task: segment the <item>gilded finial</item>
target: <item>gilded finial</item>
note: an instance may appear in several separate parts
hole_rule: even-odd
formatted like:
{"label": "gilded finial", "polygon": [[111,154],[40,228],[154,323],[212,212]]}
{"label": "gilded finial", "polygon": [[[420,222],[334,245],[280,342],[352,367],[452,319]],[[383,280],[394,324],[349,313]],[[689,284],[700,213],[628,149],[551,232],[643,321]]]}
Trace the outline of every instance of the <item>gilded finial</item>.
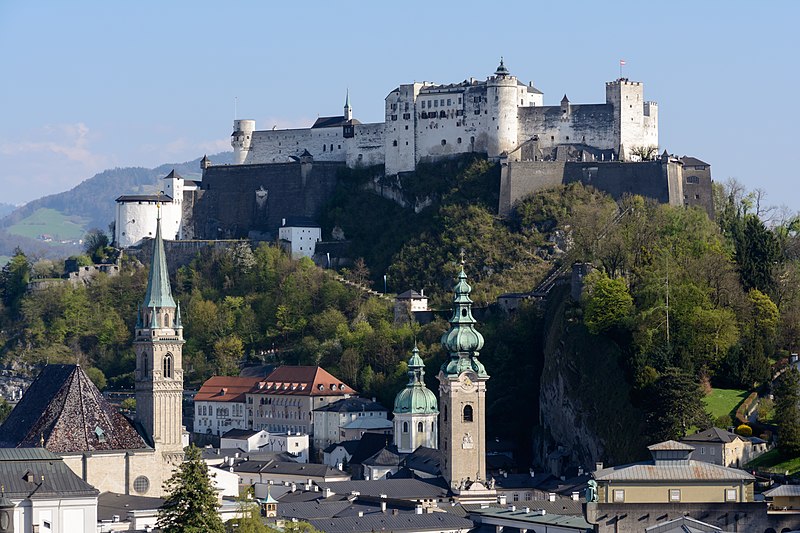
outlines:
{"label": "gilded finial", "polygon": [[465,250],[462,248],[461,247],[460,254],[460,263],[462,266],[462,268],[465,264]]}

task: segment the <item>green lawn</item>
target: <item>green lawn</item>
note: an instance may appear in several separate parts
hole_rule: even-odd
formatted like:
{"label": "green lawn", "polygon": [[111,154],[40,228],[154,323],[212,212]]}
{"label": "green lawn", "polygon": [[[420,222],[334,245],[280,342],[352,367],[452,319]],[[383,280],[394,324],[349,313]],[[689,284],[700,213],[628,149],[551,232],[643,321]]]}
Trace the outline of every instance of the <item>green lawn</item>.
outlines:
{"label": "green lawn", "polygon": [[749,391],[737,389],[724,389],[714,388],[710,394],[704,398],[707,412],[711,415],[713,419],[726,415],[730,415],[734,413],[740,404],[747,398]]}
{"label": "green lawn", "polygon": [[800,457],[786,459],[782,457],[777,449],[774,449],[758,457],[746,465],[748,469],[752,468],[779,474],[783,474],[787,472],[791,475],[800,472]]}
{"label": "green lawn", "polygon": [[85,234],[88,228],[85,228],[86,220],[78,216],[66,216],[56,210],[47,208],[40,208],[29,216],[8,228],[8,233],[14,234],[38,240],[43,235],[48,235],[55,241],[81,239]]}

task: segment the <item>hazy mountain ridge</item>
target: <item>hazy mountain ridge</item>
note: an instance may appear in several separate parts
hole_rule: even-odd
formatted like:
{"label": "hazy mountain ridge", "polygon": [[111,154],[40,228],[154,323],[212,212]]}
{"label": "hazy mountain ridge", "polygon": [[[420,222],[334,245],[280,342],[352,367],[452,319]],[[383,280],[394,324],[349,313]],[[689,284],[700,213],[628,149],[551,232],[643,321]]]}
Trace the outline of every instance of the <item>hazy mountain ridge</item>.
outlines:
{"label": "hazy mountain ridge", "polygon": [[[88,219],[86,229],[97,228],[105,230],[114,219],[115,200],[119,195],[152,192],[158,190],[160,180],[174,169],[179,174],[190,179],[199,179],[201,175],[200,163],[201,157],[191,161],[180,163],[167,163],[151,169],[140,167],[130,167],[107,169],[83,181],[71,189],[63,192],[45,196],[19,207],[8,206],[13,210],[0,219],[0,255],[11,255],[15,247],[19,246],[26,252],[63,257],[67,249],[60,246],[52,246],[21,236],[9,234],[6,229],[29,216],[37,210],[43,208],[51,208],[65,215],[77,215]],[[216,164],[229,164],[233,162],[233,152],[223,152],[208,157]],[[0,204],[0,213],[3,213],[3,207],[8,204]]]}

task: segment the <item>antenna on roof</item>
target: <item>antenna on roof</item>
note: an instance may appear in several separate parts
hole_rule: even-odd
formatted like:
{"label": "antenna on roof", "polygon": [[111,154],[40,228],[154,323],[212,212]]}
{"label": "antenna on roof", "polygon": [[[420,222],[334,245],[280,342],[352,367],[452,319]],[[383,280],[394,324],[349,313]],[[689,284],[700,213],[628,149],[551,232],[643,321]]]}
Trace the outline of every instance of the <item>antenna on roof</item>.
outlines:
{"label": "antenna on roof", "polygon": [[236,120],[238,115],[237,116],[237,111],[238,97],[235,96],[234,99],[234,120]]}

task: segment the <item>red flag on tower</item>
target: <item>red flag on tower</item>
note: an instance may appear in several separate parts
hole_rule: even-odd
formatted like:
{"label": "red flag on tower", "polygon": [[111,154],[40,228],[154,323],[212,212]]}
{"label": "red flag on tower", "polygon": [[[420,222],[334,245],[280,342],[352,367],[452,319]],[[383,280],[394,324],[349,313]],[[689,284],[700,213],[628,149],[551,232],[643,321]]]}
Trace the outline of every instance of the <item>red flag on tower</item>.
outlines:
{"label": "red flag on tower", "polygon": [[620,61],[620,66],[622,66],[626,65],[626,61],[622,59]]}

